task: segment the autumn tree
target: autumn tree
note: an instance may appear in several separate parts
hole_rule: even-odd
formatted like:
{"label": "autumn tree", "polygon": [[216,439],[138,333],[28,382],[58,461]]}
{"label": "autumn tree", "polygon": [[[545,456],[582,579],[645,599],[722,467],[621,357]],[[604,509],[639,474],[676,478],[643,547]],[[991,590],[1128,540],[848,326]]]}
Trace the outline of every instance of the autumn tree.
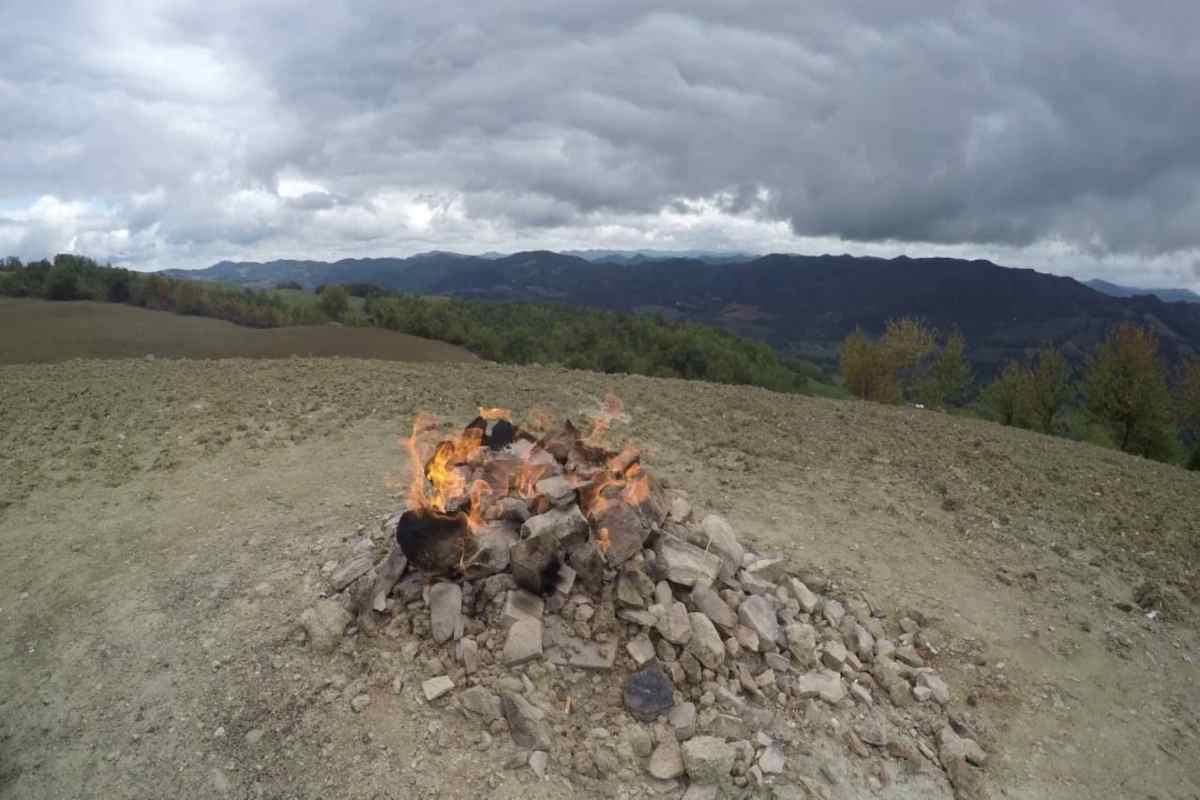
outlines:
{"label": "autumn tree", "polygon": [[331,319],[340,320],[349,308],[349,295],[344,287],[334,284],[327,284],[320,291],[320,305],[323,312]]}
{"label": "autumn tree", "polygon": [[891,403],[899,401],[900,394],[895,371],[883,346],[879,343],[870,341],[861,329],[857,329],[842,342],[839,353],[839,370],[845,385],[849,391],[859,398],[876,402]]}
{"label": "autumn tree", "polygon": [[1149,328],[1132,323],[1121,323],[1110,334],[1107,340],[1098,344],[1088,362],[1083,378],[1083,386],[1089,410],[1109,428],[1120,450],[1160,460],[1166,460],[1171,456],[1174,445],[1174,431],[1172,423],[1172,402],[1163,367],[1158,358],[1158,338]]}

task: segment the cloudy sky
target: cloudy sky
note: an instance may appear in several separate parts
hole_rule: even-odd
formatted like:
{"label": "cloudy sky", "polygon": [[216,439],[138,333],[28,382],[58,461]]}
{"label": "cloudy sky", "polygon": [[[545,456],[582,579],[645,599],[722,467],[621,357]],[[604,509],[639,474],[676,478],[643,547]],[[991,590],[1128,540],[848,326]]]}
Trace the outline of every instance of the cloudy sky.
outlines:
{"label": "cloudy sky", "polygon": [[435,248],[474,252],[539,248],[658,248],[966,256],[1137,285],[1200,285],[1200,3],[1111,0],[1060,3],[831,0],[827,2],[696,0],[685,3],[439,0],[336,3],[203,0],[0,0],[0,252],[30,258],[70,250],[140,268],[204,266],[221,259],[403,255]]}

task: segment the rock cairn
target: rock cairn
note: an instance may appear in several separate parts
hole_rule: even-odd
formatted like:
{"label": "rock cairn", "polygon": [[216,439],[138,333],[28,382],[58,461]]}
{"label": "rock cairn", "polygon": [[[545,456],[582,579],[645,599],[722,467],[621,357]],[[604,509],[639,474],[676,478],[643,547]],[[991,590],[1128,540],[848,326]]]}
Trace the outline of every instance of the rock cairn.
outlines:
{"label": "rock cairn", "polygon": [[[404,545],[405,512],[392,515],[380,526],[391,549],[381,561],[376,543],[366,536],[352,544],[346,561],[327,570],[331,594],[300,617],[312,648],[336,649],[347,628],[402,641],[411,655],[424,651],[429,674],[419,692],[429,704],[452,704],[487,728],[487,742],[506,734],[514,747],[511,764],[528,765],[540,778],[559,770],[581,779],[648,780],[666,792],[673,782],[689,799],[726,796],[831,797],[856,782],[872,790],[915,775],[947,784],[961,797],[977,796],[986,755],[954,703],[954,694],[935,666],[940,652],[918,613],[888,614],[864,595],[837,595],[824,579],[746,546],[725,519],[711,513],[696,522],[687,498],[669,495],[641,467],[636,450],[609,451],[595,445],[569,422],[552,435],[536,438],[510,427],[500,448],[488,443],[498,422],[479,419],[470,444],[439,465],[426,461],[424,492],[444,498],[433,511],[424,499],[416,512],[467,517],[460,541],[434,558]],[[856,759],[850,772],[823,765],[805,734],[816,730]],[[457,472],[451,492],[431,484],[446,467]]]}

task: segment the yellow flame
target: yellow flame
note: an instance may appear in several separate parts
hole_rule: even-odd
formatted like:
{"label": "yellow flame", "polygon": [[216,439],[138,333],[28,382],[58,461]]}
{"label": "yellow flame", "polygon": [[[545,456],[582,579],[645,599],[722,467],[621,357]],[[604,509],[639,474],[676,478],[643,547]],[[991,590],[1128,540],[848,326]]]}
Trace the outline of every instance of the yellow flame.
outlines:
{"label": "yellow flame", "polygon": [[491,408],[479,407],[479,416],[486,420],[492,421],[493,420],[505,419],[512,420],[512,413],[510,410],[496,407]]}

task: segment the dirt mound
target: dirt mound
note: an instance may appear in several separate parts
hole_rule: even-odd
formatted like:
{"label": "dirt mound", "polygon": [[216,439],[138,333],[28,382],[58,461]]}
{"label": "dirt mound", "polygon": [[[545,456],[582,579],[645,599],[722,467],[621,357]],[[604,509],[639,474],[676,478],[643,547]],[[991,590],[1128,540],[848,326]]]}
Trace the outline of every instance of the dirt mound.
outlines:
{"label": "dirt mound", "polygon": [[[329,587],[320,565],[343,559],[350,542],[397,507],[406,461],[399,441],[417,410],[460,421],[487,404],[522,409],[543,405],[566,417],[594,407],[610,388],[624,399],[630,420],[626,432],[643,445],[645,464],[703,514],[720,513],[758,550],[778,552],[804,572],[804,583],[835,596],[866,596],[916,621],[951,692],[957,723],[990,754],[984,791],[1023,797],[1155,796],[1190,796],[1200,791],[1200,699],[1194,689],[1200,650],[1195,628],[1200,480],[1195,474],[1089,447],[930,412],[783,396],[760,390],[535,368],[320,360],[136,361],[0,366],[0,796],[13,797],[188,795],[241,797],[648,796],[666,789],[651,776],[618,758],[603,781],[583,782],[569,760],[548,762],[543,781],[526,765],[507,770],[512,751],[454,698],[448,709],[427,704],[422,685],[448,667],[402,639],[346,637],[327,655],[304,643],[296,621]],[[816,796],[858,797],[888,752],[852,757],[853,771],[821,773],[822,753],[847,747],[831,722],[786,745],[788,757],[813,765],[804,787]],[[628,731],[607,715],[572,721],[602,743],[624,741]],[[1136,605],[1170,597],[1170,615]],[[574,687],[584,697],[595,685],[585,678]]]}

